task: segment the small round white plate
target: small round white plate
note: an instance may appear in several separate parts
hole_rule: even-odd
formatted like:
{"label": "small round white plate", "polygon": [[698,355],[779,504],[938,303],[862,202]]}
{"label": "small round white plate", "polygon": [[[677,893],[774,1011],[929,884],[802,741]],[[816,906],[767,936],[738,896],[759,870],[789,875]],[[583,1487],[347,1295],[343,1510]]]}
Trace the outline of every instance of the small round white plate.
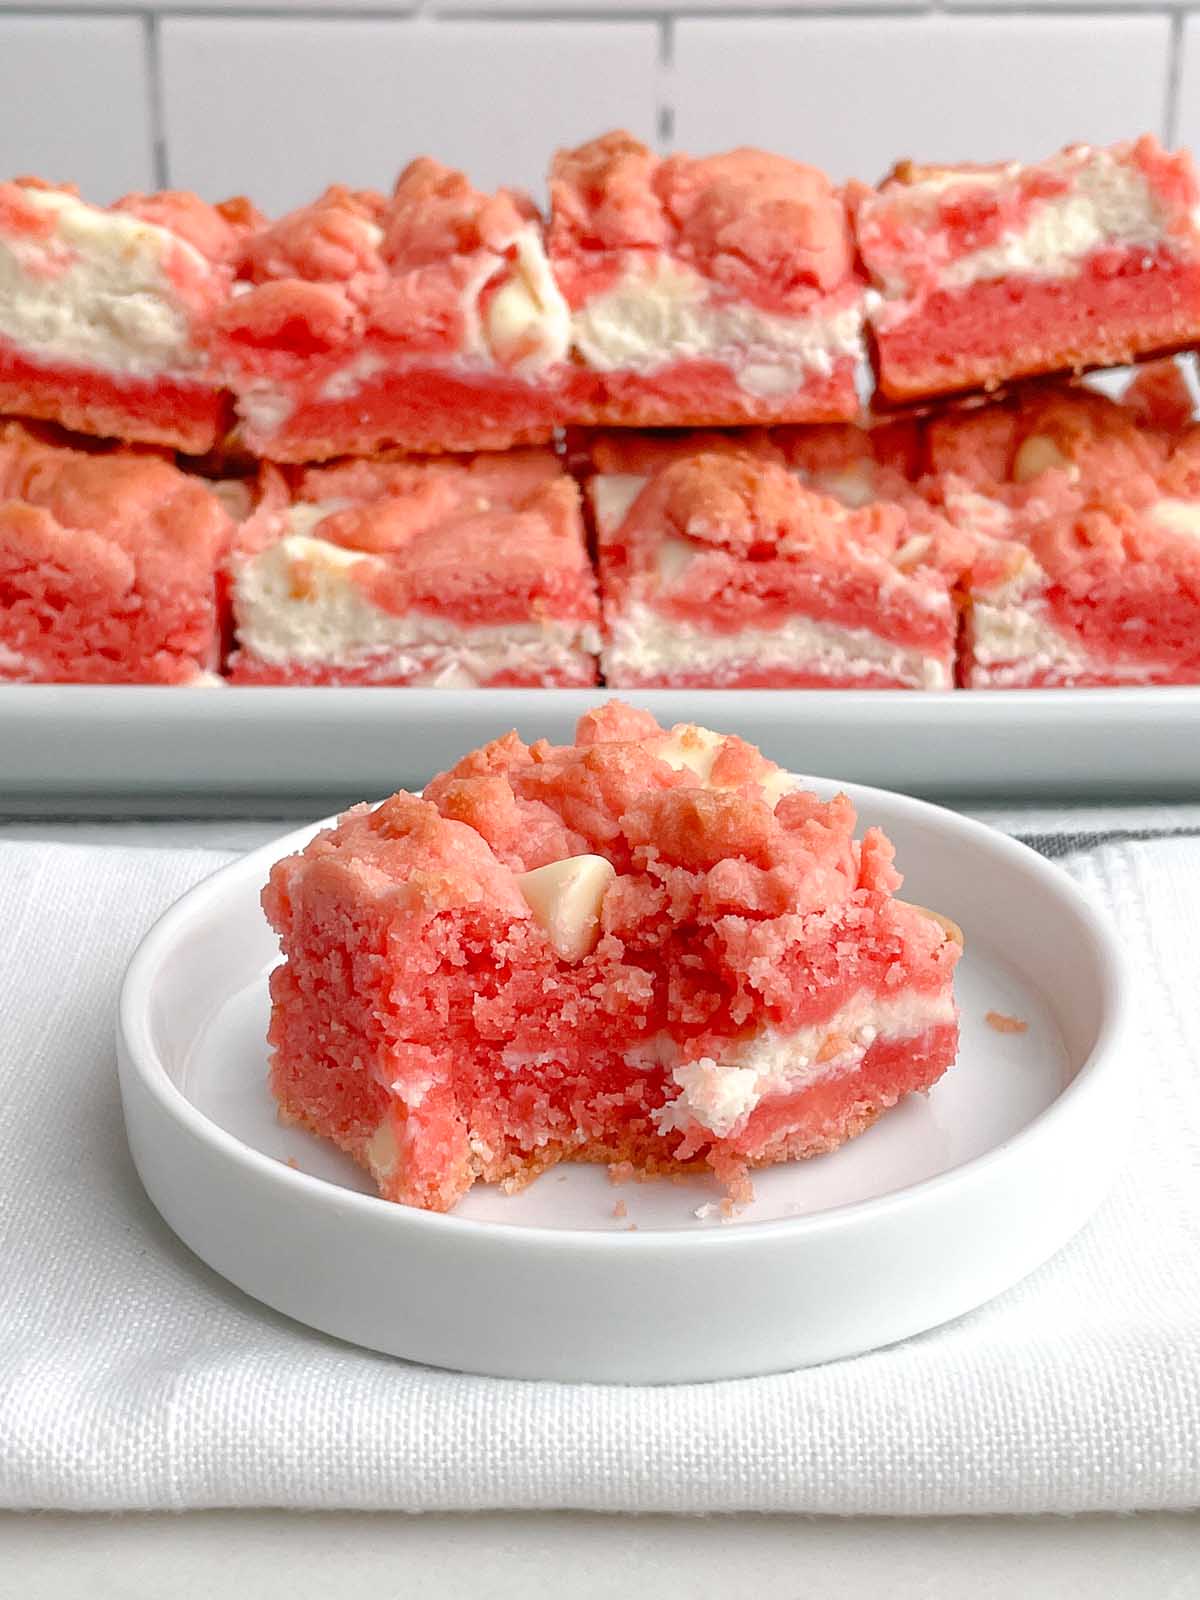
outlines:
{"label": "small round white plate", "polygon": [[[883,791],[805,779],[821,795],[847,789],[865,826],[878,823],[894,840],[908,898],[953,916],[967,937],[957,985],[963,1020],[959,1061],[926,1098],[913,1095],[839,1152],[754,1174],[755,1201],[727,1219],[717,1186],[706,1178],[613,1186],[602,1168],[564,1164],[514,1196],[479,1184],[450,1216],[382,1202],[358,1168],[321,1140],[278,1124],[266,1085],[267,975],[279,954],[258,902],[271,862],[301,847],[324,823],[300,830],[230,865],[185,895],[153,928],[129,965],[117,1024],[121,1086],[131,1150],[147,1192],[170,1226],[202,1259],[247,1293],[313,1327],[376,1350],[459,1370],[525,1378],[633,1382],[730,1378],[803,1366],[879,1347],[952,1319],[1007,1288],[1059,1249],[1087,1219],[1110,1183],[1125,1137],[1126,986],[1118,944],[1066,875],[1024,847],[952,812]],[[997,1032],[989,1011],[1026,1022],[1025,1032]]]}

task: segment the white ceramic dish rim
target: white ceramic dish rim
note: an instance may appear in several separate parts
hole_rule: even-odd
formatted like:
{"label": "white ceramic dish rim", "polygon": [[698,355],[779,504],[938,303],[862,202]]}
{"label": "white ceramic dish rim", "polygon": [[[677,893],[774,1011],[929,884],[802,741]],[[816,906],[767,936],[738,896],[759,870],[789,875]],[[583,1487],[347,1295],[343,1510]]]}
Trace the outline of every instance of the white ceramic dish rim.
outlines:
{"label": "white ceramic dish rim", "polygon": [[[292,831],[221,868],[188,891],[153,924],[130,961],[120,992],[116,1027],[129,1062],[161,1106],[190,1136],[269,1181],[354,1214],[388,1214],[397,1228],[412,1227],[522,1243],[522,1248],[553,1251],[562,1248],[602,1253],[657,1250],[668,1241],[672,1249],[708,1251],[736,1246],[744,1229],[700,1230],[679,1227],[617,1232],[486,1221],[399,1205],[294,1169],[244,1143],[201,1112],[173,1080],[155,1048],[150,1023],[150,997],[163,958],[176,939],[180,925],[220,894],[227,878],[260,867],[263,883],[273,862],[300,848],[332,818]],[[846,784],[861,817],[875,797],[957,829],[1022,868],[1053,880],[1055,891],[1066,901],[1094,946],[1101,983],[1101,1012],[1091,1050],[1072,1078],[1052,1102],[1010,1138],[958,1166],[893,1191],[804,1216],[752,1222],[753,1237],[802,1239],[833,1234],[863,1221],[921,1206],[934,1193],[968,1185],[1013,1151],[1053,1133],[1084,1097],[1103,1092],[1109,1078],[1122,1070],[1121,1042],[1131,1027],[1131,988],[1125,955],[1112,929],[1068,876],[1025,845],[982,824],[925,801],[868,786]],[[836,785],[836,780],[803,778],[802,782]]]}
{"label": "white ceramic dish rim", "polygon": [[650,709],[665,726],[682,720],[736,728],[778,762],[797,771],[827,773],[891,791],[972,796],[979,802],[1095,799],[1196,800],[1200,792],[1200,686],[1059,690],[917,692],[873,690],[696,690],[336,688],[239,688],[229,692],[186,688],[0,685],[0,794],[6,809],[22,814],[54,808],[137,815],[246,807],[291,810],[304,797],[306,814],[317,815],[354,796],[414,785],[505,727],[567,743],[582,712],[615,696]]}

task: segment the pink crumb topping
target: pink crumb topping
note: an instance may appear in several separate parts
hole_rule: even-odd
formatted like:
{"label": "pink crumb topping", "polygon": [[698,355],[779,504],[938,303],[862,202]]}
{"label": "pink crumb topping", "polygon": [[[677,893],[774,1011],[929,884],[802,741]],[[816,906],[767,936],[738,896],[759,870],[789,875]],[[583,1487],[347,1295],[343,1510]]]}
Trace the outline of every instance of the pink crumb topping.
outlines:
{"label": "pink crumb topping", "polygon": [[1121,397],[1121,406],[1144,428],[1171,433],[1182,429],[1192,421],[1196,408],[1196,403],[1179,362],[1173,358],[1147,362],[1136,369]]}
{"label": "pink crumb topping", "polygon": [[661,159],[627,133],[612,133],[574,150],[558,152],[551,170],[552,219],[548,236],[551,256],[570,304],[579,305],[612,274],[602,258],[630,250],[662,252],[693,268],[729,298],[745,300],[773,312],[801,311],[854,280],[854,254],[842,198],[819,170],[759,150],[741,149],[704,159],[679,154]]}
{"label": "pink crumb topping", "polygon": [[473,189],[464,175],[421,157],[403,170],[390,197],[335,185],[311,203],[249,237],[241,250],[241,275],[253,288],[238,296],[219,320],[218,333],[231,349],[240,347],[249,366],[253,350],[269,369],[361,341],[369,332],[399,349],[426,354],[459,350],[468,338],[463,296],[492,260],[493,274],[501,276],[518,230],[535,222],[536,213],[524,195],[504,190],[492,196]]}
{"label": "pink crumb topping", "polygon": [[189,191],[160,191],[150,194],[132,193],[117,201],[112,208],[114,212],[131,214],[165,229],[184,241],[213,264],[233,265],[247,238],[265,223],[265,219],[249,200],[239,196],[212,206]]}

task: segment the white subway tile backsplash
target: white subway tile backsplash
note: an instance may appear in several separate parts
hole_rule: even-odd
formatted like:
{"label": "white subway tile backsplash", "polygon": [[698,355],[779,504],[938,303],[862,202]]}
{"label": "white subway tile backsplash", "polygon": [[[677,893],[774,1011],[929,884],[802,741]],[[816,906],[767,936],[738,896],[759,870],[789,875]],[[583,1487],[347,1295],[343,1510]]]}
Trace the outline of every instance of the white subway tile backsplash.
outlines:
{"label": "white subway tile backsplash", "polygon": [[329,181],[387,187],[406,160],[422,152],[466,168],[479,185],[515,184],[540,193],[550,150],[619,124],[652,141],[657,115],[658,29],[649,22],[474,22],[168,18],[162,24],[163,99],[170,180],[209,197],[244,190],[266,209],[278,212],[310,198]]}
{"label": "white subway tile backsplash", "polygon": [[107,203],[127,191],[153,186],[154,170],[144,26],[138,18],[33,17],[0,13],[0,158],[4,176],[32,173],[54,181],[74,181],[87,198]]}
{"label": "white subway tile backsplash", "polygon": [[1193,14],[1186,19],[1182,39],[1182,60],[1179,76],[1177,106],[1177,125],[1174,131],[1176,143],[1190,148],[1200,155],[1200,14]]}
{"label": "white subway tile backsplash", "polygon": [[1165,16],[1007,15],[1000,17],[928,15],[879,18],[681,19],[675,26],[671,94],[676,147],[697,152],[755,143],[826,168],[837,177],[877,178],[899,157],[950,161],[1036,158],[1072,141],[1104,142],[1145,131],[1164,133],[1171,25]]}
{"label": "white subway tile backsplash", "polygon": [[298,15],[298,0],[0,0],[0,168],[71,180],[102,200],[155,181],[148,20],[160,12],[160,104],[170,181],[212,195],[245,189],[272,211],[301,202],[332,179],[386,186],[406,159],[424,150],[469,171],[483,186],[505,181],[540,191],[550,150],[620,125],[653,143],[660,126],[672,129],[675,147],[702,152],[753,142],[825,165],[838,176],[875,177],[901,155],[962,160],[1037,156],[1073,139],[1106,140],[1148,129],[1166,135],[1172,46],[1181,37],[1176,141],[1200,148],[1200,4],[1175,32],[1166,0],[1050,0],[952,0],[778,0],[306,0]]}

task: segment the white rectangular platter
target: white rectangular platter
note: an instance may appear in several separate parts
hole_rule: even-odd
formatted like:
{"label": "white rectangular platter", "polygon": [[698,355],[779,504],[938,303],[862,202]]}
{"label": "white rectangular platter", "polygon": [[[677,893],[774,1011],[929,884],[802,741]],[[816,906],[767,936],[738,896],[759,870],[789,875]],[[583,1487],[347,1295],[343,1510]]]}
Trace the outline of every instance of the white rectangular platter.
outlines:
{"label": "white rectangular platter", "polygon": [[[567,741],[581,711],[612,696],[608,690],[196,689],[17,685],[0,688],[0,808],[27,813],[70,803],[116,810],[231,809],[274,797],[328,797],[339,802],[419,785],[472,748],[514,726],[525,737]],[[623,696],[652,710],[663,724],[689,720],[742,735],[786,768],[928,795],[960,797],[1200,799],[1200,686],[1187,688],[931,693],[844,691],[649,691]]]}

